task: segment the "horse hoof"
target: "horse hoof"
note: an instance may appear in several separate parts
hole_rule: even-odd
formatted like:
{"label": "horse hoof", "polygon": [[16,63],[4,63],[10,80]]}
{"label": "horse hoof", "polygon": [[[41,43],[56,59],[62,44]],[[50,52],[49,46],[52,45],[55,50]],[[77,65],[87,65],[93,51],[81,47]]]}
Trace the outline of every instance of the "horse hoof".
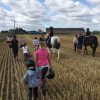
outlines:
{"label": "horse hoof", "polygon": [[88,55],[88,53],[85,54]]}
{"label": "horse hoof", "polygon": [[59,58],[56,59],[59,60]]}

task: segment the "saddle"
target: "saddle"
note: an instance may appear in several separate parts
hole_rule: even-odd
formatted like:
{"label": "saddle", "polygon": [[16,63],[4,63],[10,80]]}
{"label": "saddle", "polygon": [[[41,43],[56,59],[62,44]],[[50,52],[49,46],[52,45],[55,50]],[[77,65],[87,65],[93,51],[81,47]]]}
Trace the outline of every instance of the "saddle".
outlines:
{"label": "saddle", "polygon": [[50,37],[47,41],[47,43],[46,43],[48,48],[52,48],[51,42],[51,38]]}

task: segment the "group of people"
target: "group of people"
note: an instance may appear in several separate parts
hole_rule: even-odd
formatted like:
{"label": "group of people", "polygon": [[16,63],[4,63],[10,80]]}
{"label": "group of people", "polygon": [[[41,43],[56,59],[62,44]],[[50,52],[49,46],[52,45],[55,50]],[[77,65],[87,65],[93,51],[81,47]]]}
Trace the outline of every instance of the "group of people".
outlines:
{"label": "group of people", "polygon": [[78,49],[78,53],[80,53],[80,51],[83,55],[82,47],[83,43],[87,40],[86,39],[85,37],[89,37],[91,33],[89,30],[89,28],[87,28],[86,35],[87,36],[84,36],[80,33],[79,32],[79,36],[78,38],[76,33],[74,40],[73,39],[74,51],[76,51],[76,47]]}
{"label": "group of people", "polygon": [[43,33],[39,40],[38,42],[37,38],[36,36],[33,42],[34,47],[35,45],[34,60],[30,59],[29,61],[27,55],[29,52],[29,51],[28,47],[27,47],[25,42],[23,38],[21,37],[20,41],[20,45],[17,39],[16,40],[16,36],[13,36],[13,38],[10,43],[10,39],[9,35],[7,38],[7,42],[12,49],[13,51],[14,57],[14,61],[16,64],[16,59],[18,62],[18,48],[20,47],[24,54],[24,57],[27,67],[28,70],[26,72],[23,78],[24,83],[27,85],[28,85],[29,89],[29,100],[33,99],[32,98],[32,88],[34,91],[34,100],[36,100],[38,97],[38,84],[41,87],[43,95],[46,96],[46,77],[49,70],[51,73],[52,69],[52,65],[50,55],[48,51],[46,49],[47,45],[46,47],[46,42],[44,41],[47,41],[50,37],[54,36],[53,35],[49,33],[49,38],[47,39],[44,38]]}

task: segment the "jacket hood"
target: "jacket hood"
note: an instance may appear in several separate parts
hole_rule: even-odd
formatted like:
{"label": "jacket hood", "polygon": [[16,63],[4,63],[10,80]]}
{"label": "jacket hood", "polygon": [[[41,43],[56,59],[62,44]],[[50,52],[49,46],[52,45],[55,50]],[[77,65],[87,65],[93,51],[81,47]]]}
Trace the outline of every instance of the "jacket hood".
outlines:
{"label": "jacket hood", "polygon": [[28,69],[27,74],[30,76],[34,75],[36,70],[35,71],[33,70],[29,70]]}

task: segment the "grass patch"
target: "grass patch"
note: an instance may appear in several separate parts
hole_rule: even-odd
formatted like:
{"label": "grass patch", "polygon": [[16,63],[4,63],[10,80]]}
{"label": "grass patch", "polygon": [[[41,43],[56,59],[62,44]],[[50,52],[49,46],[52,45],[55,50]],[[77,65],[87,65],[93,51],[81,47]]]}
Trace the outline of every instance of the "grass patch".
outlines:
{"label": "grass patch", "polygon": [[2,42],[8,37],[0,37],[0,42]]}

